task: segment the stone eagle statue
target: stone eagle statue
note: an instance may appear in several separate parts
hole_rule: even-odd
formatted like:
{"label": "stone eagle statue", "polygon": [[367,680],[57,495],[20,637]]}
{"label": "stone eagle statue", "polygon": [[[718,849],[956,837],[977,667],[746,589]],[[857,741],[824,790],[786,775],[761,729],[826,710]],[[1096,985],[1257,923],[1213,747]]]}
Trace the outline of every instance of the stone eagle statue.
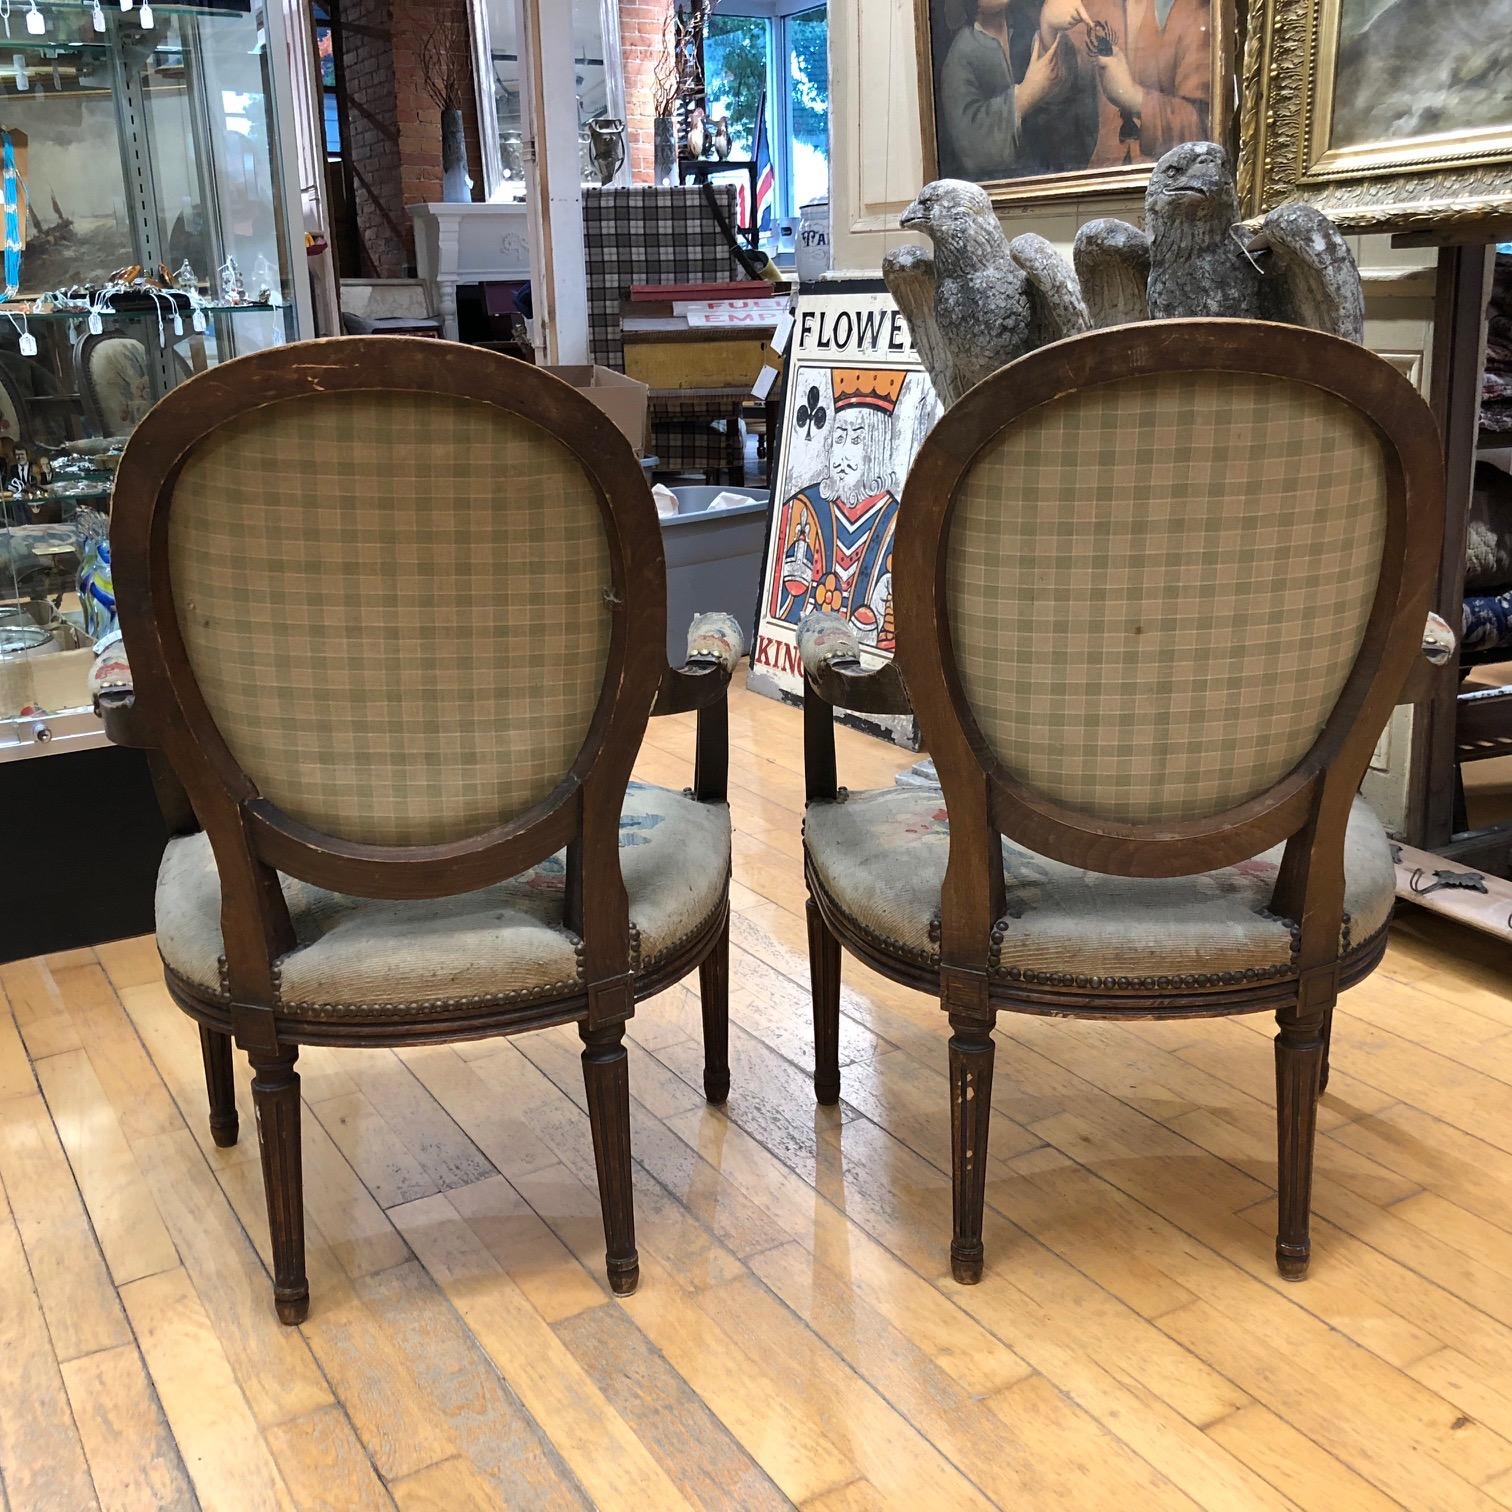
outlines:
{"label": "stone eagle statue", "polygon": [[1145,200],[1146,231],[1114,218],[1086,223],[1074,241],[1074,263],[1092,326],[1101,327],[1142,320],[1203,316],[1265,319],[1312,328],[1362,343],[1365,309],[1358,267],[1341,234],[1321,211],[1297,202],[1270,211],[1257,234],[1242,229],[1233,174],[1226,151],[1212,142],[1190,142],[1168,151],[1153,168]]}
{"label": "stone eagle statue", "polygon": [[908,325],[941,404],[949,406],[992,372],[1038,346],[1086,331],[1089,321],[1073,269],[1045,238],[1029,233],[1008,241],[985,190],[967,181],[944,179],[926,185],[901,218],[902,227],[924,233],[933,242],[933,254],[917,245],[893,250],[884,257],[883,276]]}

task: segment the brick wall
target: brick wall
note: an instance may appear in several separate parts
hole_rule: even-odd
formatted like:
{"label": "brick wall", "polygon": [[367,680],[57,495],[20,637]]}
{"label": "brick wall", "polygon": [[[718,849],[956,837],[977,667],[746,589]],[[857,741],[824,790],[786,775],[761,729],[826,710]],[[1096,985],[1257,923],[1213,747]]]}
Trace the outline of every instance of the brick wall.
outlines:
{"label": "brick wall", "polygon": [[393,81],[392,43],[390,34],[391,0],[341,0],[342,60],[347,96],[349,141],[348,152],[353,178],[353,208],[358,236],[362,277],[394,277],[403,275],[405,260],[400,169],[400,149]]}
{"label": "brick wall", "polygon": [[[468,38],[467,0],[341,0],[343,64],[346,85],[355,212],[363,277],[403,277],[414,268],[414,242],[407,205],[441,198],[442,173],[440,111],[425,89],[421,60],[422,45],[437,17],[450,12],[461,21],[460,37]],[[481,198],[484,190],[471,62],[466,58],[462,108],[474,197]]]}
{"label": "brick wall", "polygon": [[663,28],[673,0],[620,0],[619,11],[624,65],[630,164],[634,182],[649,184],[653,179],[653,74],[663,47]]}

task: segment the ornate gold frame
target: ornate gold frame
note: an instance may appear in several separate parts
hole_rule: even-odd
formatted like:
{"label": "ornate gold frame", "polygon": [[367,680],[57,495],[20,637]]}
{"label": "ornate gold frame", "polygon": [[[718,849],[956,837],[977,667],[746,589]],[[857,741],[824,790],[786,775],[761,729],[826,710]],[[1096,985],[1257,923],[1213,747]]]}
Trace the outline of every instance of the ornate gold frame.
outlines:
{"label": "ornate gold frame", "polygon": [[1340,0],[1250,0],[1241,84],[1239,197],[1247,213],[1257,216],[1292,198],[1305,198],[1349,231],[1472,230],[1512,216],[1512,100],[1504,126],[1340,149],[1328,148],[1333,115],[1336,57],[1340,25]]}
{"label": "ornate gold frame", "polygon": [[[1092,169],[1013,180],[988,181],[982,184],[998,207],[1022,207],[1060,201],[1143,194],[1153,163],[1109,169]],[[1233,150],[1235,31],[1234,17],[1236,0],[1212,0],[1213,30],[1212,119],[1213,138]],[[940,176],[934,101],[934,59],[931,39],[930,0],[914,0],[917,62],[924,177],[926,183]]]}

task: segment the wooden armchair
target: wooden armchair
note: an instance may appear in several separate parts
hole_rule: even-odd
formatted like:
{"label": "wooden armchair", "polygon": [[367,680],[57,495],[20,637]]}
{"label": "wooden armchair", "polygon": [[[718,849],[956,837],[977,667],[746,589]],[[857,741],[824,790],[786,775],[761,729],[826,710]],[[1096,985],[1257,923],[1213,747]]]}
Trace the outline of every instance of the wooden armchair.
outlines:
{"label": "wooden armchair", "polygon": [[[1395,892],[1388,837],[1356,791],[1421,646],[1441,532],[1442,464],[1433,416],[1408,383],[1378,356],[1327,335],[1255,322],[1192,320],[1104,329],[1030,354],[986,381],[944,415],[913,464],[894,545],[900,663],[866,674],[844,622],[810,622],[802,631],[808,783],[805,846],[819,1100],[837,1100],[840,944],[887,977],[938,995],[950,1022],[954,1198],[953,1275],[964,1284],[980,1280],[995,1019],[1000,1010],[1115,1020],[1276,1012],[1280,1198],[1277,1267],[1291,1280],[1306,1274],[1314,1128],[1335,998],[1381,960]],[[836,786],[831,704],[900,714],[911,699],[942,787],[848,794]]]}
{"label": "wooden armchair", "polygon": [[[740,634],[724,616],[696,624],[687,668],[665,667],[665,574],[654,506],[632,448],[595,405],[549,374],[486,352],[421,339],[340,339],[275,348],[226,364],[172,391],[136,429],[119,469],[112,517],[115,583],[135,687],[101,697],[112,738],[153,749],[172,830],[157,893],[158,939],[170,994],[200,1026],[215,1140],[237,1139],[231,1042],[249,1054],[272,1236],[277,1314],[291,1324],[308,1313],[302,1220],[298,1054],[300,1045],[405,1045],[481,1037],[573,1022],[579,1029],[613,1291],[636,1287],[625,1025],[637,1003],[700,967],[709,1098],[726,1096],[729,838],[724,697]],[[630,781],[648,715],[695,709],[700,717],[695,788],[679,794]]]}

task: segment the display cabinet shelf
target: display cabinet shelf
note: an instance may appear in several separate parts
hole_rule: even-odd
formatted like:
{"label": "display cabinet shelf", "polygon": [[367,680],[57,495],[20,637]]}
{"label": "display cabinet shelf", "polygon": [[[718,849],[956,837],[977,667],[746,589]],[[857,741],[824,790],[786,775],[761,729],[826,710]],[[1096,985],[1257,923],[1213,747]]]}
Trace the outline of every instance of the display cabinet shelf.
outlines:
{"label": "display cabinet shelf", "polygon": [[[27,0],[12,0],[9,37],[0,37],[0,143],[8,143],[18,178],[0,206],[22,245],[0,308],[0,762],[103,743],[103,729],[92,708],[89,674],[114,627],[107,548],[101,549],[115,463],[132,429],[165,391],[235,356],[312,334],[297,178],[280,123],[293,118],[282,5],[271,0],[152,4],[152,28],[143,28],[141,8],[104,0],[98,32],[91,0],[37,0],[45,30],[27,30]],[[180,269],[188,262],[198,287],[193,303],[125,293],[109,308],[35,310],[39,297],[63,289],[99,290],[123,267]],[[234,261],[248,300],[233,304],[221,296]],[[265,287],[278,303],[256,302]]]}

